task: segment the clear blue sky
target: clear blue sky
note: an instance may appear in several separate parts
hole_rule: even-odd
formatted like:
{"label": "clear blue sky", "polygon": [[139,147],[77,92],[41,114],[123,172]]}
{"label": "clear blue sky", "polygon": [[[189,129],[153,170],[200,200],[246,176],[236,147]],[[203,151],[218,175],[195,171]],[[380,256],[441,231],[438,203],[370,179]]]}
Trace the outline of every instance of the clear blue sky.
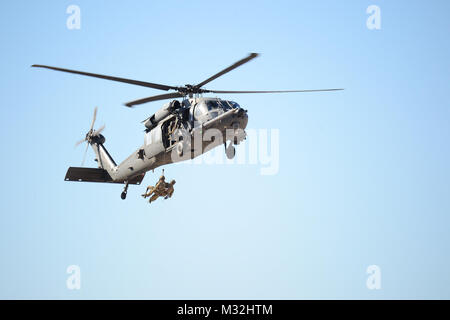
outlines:
{"label": "clear blue sky", "polygon": [[[9,1],[0,10],[2,115],[0,119],[2,180],[0,210],[0,298],[202,298],[289,298],[450,298],[449,102],[450,64],[448,1],[189,1],[122,1]],[[123,102],[159,93],[150,89],[32,68],[31,64],[40,63],[175,85],[199,82],[251,52],[259,52],[262,56],[208,85],[213,89],[288,89],[344,87],[345,92],[308,94],[223,96],[237,101],[249,111],[249,129],[280,129],[280,165],[278,175],[262,176],[257,165],[167,165],[166,176],[177,180],[174,198],[149,205],[139,196],[148,184],[154,184],[160,172],[147,174],[142,187],[131,186],[126,202],[120,199],[121,186],[63,182],[66,169],[81,164],[83,149],[73,146],[88,130],[94,105],[99,107],[98,126],[105,123],[106,146],[118,163],[143,143],[143,125],[139,122],[157,110],[162,103],[152,103],[130,110],[122,106]],[[66,289],[66,267],[75,264],[81,267],[81,291]],[[81,30],[66,29],[66,8],[73,3],[81,7]],[[373,3],[381,8],[381,30],[366,29],[366,8]],[[375,264],[381,268],[381,290],[366,289],[366,267]],[[86,165],[95,166],[91,150]]]}

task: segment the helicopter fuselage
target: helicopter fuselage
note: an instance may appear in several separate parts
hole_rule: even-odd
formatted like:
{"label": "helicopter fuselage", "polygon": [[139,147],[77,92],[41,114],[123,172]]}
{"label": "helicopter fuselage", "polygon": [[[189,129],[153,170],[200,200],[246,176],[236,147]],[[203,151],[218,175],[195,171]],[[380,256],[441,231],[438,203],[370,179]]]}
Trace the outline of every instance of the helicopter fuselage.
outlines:
{"label": "helicopter fuselage", "polygon": [[[205,80],[194,85],[175,86],[75,70],[36,64],[31,66],[57,71],[81,75],[150,88],[167,92],[127,102],[125,106],[130,107],[156,101],[183,98],[182,102],[175,100],[165,105],[154,114],[144,121],[146,131],[144,144],[120,164],[116,164],[104,146],[105,138],[100,134],[105,127],[94,130],[94,124],[96,117],[96,108],[90,129],[86,137],[76,144],[87,142],[94,150],[99,168],[69,167],[65,177],[66,181],[104,182],[113,183],[125,183],[125,188],[121,196],[122,200],[126,198],[127,189],[129,184],[140,184],[146,172],[163,165],[192,159],[222,144],[229,159],[233,158],[235,154],[234,144],[239,144],[246,136],[245,130],[248,120],[247,111],[243,109],[235,102],[216,98],[209,98],[197,97],[202,94],[258,94],[304,92],[335,91],[344,89],[283,90],[212,90],[203,88],[209,83],[257,57],[258,53],[250,53],[248,56],[221,70]],[[227,148],[227,141],[231,142]]]}
{"label": "helicopter fuselage", "polygon": [[[112,182],[125,183],[143,175],[148,171],[164,165],[192,159],[220,145],[224,145],[229,158],[234,157],[234,149],[233,144],[238,144],[245,139],[245,130],[248,120],[247,111],[243,109],[235,102],[212,98],[199,98],[184,99],[178,108],[171,110],[174,103],[179,103],[177,100],[170,102],[145,121],[147,127],[143,145],[117,166],[103,145],[104,136],[92,140],[91,145],[95,153],[99,167],[107,171],[111,177]],[[169,111],[165,117],[155,123],[148,123],[151,118],[158,119],[158,115],[164,115],[164,110]],[[229,146],[225,146],[229,142]]]}

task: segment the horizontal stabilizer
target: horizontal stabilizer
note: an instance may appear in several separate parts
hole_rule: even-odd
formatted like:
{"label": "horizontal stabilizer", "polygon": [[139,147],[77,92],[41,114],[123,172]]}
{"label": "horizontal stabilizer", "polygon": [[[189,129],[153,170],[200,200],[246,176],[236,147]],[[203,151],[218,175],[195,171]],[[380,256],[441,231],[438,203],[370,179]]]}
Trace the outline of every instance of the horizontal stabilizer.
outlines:
{"label": "horizontal stabilizer", "polygon": [[[70,167],[67,172],[65,177],[65,181],[91,182],[112,183],[124,183],[124,181],[113,181],[107,171],[103,169],[99,168]],[[145,174],[140,174],[131,178],[128,182],[128,184],[140,184],[144,178]]]}

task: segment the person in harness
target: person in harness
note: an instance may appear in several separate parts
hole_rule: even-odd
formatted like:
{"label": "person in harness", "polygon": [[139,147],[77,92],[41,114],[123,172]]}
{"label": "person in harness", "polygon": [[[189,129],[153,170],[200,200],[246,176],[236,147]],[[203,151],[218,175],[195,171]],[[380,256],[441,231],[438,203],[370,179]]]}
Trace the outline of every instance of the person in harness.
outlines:
{"label": "person in harness", "polygon": [[165,182],[164,170],[164,168],[161,176],[155,186],[148,186],[145,193],[141,196],[145,198],[150,197],[149,202],[150,203],[154,201],[160,197],[164,197],[164,199],[166,199],[171,198],[174,192],[174,187],[173,187],[176,182],[177,181],[173,180],[169,183]]}

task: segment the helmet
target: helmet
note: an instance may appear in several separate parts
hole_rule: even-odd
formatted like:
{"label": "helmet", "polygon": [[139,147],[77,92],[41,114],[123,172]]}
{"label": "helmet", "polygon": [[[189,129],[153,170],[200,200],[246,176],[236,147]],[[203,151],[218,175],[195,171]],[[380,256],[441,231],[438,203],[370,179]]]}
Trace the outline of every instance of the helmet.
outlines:
{"label": "helmet", "polygon": [[170,184],[174,185],[176,182],[175,180],[171,180]]}

